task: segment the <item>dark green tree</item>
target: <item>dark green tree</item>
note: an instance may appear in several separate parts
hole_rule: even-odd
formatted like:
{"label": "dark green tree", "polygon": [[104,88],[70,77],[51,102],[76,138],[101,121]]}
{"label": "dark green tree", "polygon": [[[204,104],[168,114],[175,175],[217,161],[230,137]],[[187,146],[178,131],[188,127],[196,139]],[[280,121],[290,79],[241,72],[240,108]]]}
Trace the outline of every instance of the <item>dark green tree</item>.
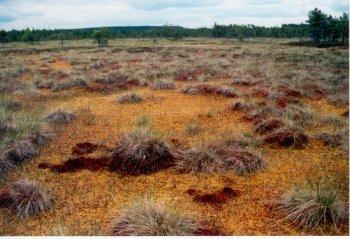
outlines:
{"label": "dark green tree", "polygon": [[343,14],[339,19],[340,23],[339,24],[340,30],[341,28],[342,43],[345,44],[346,42],[345,43],[346,39],[348,42],[349,32],[349,21],[348,14],[344,13]]}
{"label": "dark green tree", "polygon": [[24,31],[24,32],[22,36],[22,41],[32,43],[36,40],[32,31],[28,28],[25,30]]}
{"label": "dark green tree", "polygon": [[214,24],[212,31],[212,36],[216,38],[222,38],[226,36],[227,31],[227,27],[226,27],[223,25],[219,25],[215,23]]}
{"label": "dark green tree", "polygon": [[316,43],[319,43],[321,38],[321,33],[323,33],[325,29],[326,23],[326,15],[320,10],[316,8],[315,9],[309,12],[308,14],[308,18],[307,22],[309,25],[309,29],[312,40]]}
{"label": "dark green tree", "polygon": [[93,36],[94,40],[98,43],[99,47],[104,47],[108,45],[108,42],[109,32],[107,28],[103,28],[99,30],[95,29],[94,33],[93,31]]}
{"label": "dark green tree", "polygon": [[0,43],[6,43],[8,41],[7,36],[7,32],[4,30],[0,30]]}

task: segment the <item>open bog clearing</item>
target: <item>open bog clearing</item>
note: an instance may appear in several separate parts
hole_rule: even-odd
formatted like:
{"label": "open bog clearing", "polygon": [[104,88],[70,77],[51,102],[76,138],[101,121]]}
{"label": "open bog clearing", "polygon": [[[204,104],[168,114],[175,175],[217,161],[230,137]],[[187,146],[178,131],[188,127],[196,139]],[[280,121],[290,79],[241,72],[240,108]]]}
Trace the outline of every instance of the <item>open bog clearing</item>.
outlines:
{"label": "open bog clearing", "polygon": [[[266,39],[245,41],[208,39],[192,39],[177,41],[160,40],[156,43],[146,39],[111,40],[108,47],[99,48],[87,40],[69,42],[70,47],[66,50],[61,49],[58,42],[43,42],[36,44],[9,43],[0,47],[0,148],[2,152],[0,170],[1,183],[0,202],[1,207],[0,233],[6,235],[129,235],[132,225],[149,225],[160,220],[172,224],[172,235],[348,235],[349,162],[348,157],[348,57],[349,49],[339,47],[325,48],[290,46],[287,41]],[[15,203],[21,201],[33,203],[23,210]],[[21,193],[21,187],[33,189],[33,193]],[[140,234],[154,233],[143,230]]]}

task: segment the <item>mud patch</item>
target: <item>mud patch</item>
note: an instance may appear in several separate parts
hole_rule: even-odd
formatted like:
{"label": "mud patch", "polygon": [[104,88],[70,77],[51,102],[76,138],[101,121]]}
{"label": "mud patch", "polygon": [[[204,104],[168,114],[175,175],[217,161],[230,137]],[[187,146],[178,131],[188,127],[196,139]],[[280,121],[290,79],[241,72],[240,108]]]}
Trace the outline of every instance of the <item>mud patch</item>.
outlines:
{"label": "mud patch", "polygon": [[230,200],[241,195],[241,191],[234,189],[230,187],[225,187],[221,190],[219,190],[209,193],[204,193],[198,190],[193,189],[189,189],[185,192],[194,198],[193,199],[195,202],[208,204],[215,205],[221,204],[225,203]]}
{"label": "mud patch", "polygon": [[[99,145],[88,142],[82,142],[84,143],[79,143],[75,145],[72,149],[72,156],[67,160],[60,164],[42,163],[38,164],[38,168],[43,169],[49,169],[54,172],[62,173],[69,172],[75,172],[86,169],[87,170],[94,171],[107,170],[109,169],[110,161],[111,160],[109,155],[110,149],[103,145]],[[94,153],[96,150],[101,151],[102,155],[97,157],[87,156],[86,155]]]}
{"label": "mud patch", "polygon": [[110,159],[109,157],[95,157],[97,158],[91,157],[78,156],[74,156],[61,164],[42,163],[38,165],[38,168],[43,169],[49,169],[54,172],[61,173],[72,172],[76,172],[84,169],[88,170],[93,171],[107,170],[109,165]]}

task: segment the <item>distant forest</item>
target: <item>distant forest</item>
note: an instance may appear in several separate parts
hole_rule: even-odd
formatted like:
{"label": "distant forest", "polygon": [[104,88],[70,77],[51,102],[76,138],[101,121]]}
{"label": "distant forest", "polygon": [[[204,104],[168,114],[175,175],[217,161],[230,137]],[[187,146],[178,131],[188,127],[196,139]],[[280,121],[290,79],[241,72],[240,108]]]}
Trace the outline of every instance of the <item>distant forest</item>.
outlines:
{"label": "distant forest", "polygon": [[0,43],[13,42],[30,42],[50,40],[94,39],[98,36],[103,36],[108,39],[125,38],[151,38],[156,40],[157,38],[180,39],[192,37],[236,38],[243,40],[246,38],[299,38],[300,41],[311,40],[315,43],[320,44],[348,44],[349,24],[348,14],[344,13],[341,17],[335,17],[326,14],[316,8],[309,12],[307,23],[297,24],[284,24],[280,27],[269,27],[250,25],[224,25],[216,24],[211,28],[204,27],[202,28],[187,28],[179,26],[170,25],[160,26],[136,26],[114,27],[92,28],[72,29],[40,30],[36,29],[14,30],[7,31],[0,30]]}

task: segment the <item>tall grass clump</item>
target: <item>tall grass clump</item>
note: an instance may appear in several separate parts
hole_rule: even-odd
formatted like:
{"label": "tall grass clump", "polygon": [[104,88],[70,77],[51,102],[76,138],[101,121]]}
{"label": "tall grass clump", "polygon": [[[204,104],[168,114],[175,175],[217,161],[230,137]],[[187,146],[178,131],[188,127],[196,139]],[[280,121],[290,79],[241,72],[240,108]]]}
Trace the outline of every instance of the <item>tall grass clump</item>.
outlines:
{"label": "tall grass clump", "polygon": [[240,175],[254,172],[262,169],[265,167],[265,163],[259,153],[250,149],[241,147],[237,144],[231,145],[225,145],[221,143],[206,142],[201,144],[183,152],[181,159],[177,161],[175,167],[176,171],[186,173],[220,173],[229,171],[233,171]]}
{"label": "tall grass clump", "polygon": [[75,113],[68,110],[60,109],[56,109],[46,115],[42,120],[48,123],[61,124],[66,124],[72,121],[76,118],[76,114]]}
{"label": "tall grass clump", "polygon": [[7,187],[0,192],[0,207],[7,209],[11,213],[21,218],[25,218],[39,214],[49,210],[53,204],[53,200],[43,187],[36,182],[23,179],[12,183]]}
{"label": "tall grass clump", "polygon": [[142,97],[136,93],[127,93],[122,95],[117,98],[117,102],[121,104],[133,104],[141,102],[144,100],[143,97]]}
{"label": "tall grass clump", "polygon": [[135,201],[132,204],[118,212],[116,216],[112,221],[110,225],[110,232],[112,236],[185,236],[196,235],[202,225],[192,217],[167,207],[162,202],[156,202],[148,198],[144,198]]}
{"label": "tall grass clump", "polygon": [[139,128],[129,133],[123,135],[118,141],[111,156],[110,169],[113,171],[122,172],[128,174],[144,174],[154,172],[172,165],[174,160],[174,153],[170,145],[156,135],[155,133],[148,129]]}
{"label": "tall grass clump", "polygon": [[277,203],[275,210],[281,214],[281,220],[292,224],[299,228],[310,229],[323,225],[338,225],[340,222],[347,214],[342,203],[337,197],[336,193],[331,186],[326,185],[320,181],[315,183],[309,182],[305,187],[296,187],[281,197]]}
{"label": "tall grass clump", "polygon": [[149,127],[151,122],[151,120],[149,116],[150,115],[144,114],[136,118],[135,122],[135,126],[138,127]]}

